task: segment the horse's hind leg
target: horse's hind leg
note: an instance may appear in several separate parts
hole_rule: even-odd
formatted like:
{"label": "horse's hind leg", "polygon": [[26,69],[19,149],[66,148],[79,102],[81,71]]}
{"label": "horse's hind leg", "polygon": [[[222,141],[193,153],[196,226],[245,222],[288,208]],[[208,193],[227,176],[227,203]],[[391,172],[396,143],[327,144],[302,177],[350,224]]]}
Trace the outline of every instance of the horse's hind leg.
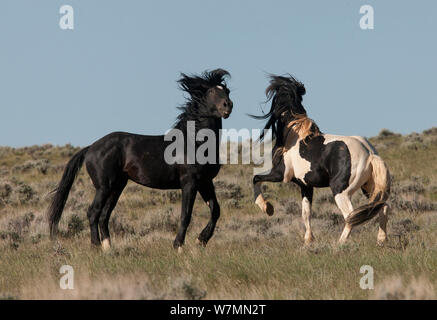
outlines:
{"label": "horse's hind leg", "polygon": [[117,203],[118,200],[123,190],[127,183],[127,179],[123,178],[116,184],[111,192],[101,213],[99,219],[99,226],[102,243],[102,250],[108,250],[111,246],[109,230],[109,222],[110,216]]}
{"label": "horse's hind leg", "polygon": [[387,238],[387,231],[386,229],[390,208],[388,204],[385,204],[379,213],[379,228],[377,238],[377,243],[379,246],[383,246]]}
{"label": "horse's hind leg", "polygon": [[[390,208],[387,202],[379,212],[379,228],[377,238],[377,243],[379,246],[383,246],[387,238],[387,229],[386,229]],[[373,191],[373,181],[372,183],[368,183],[364,185],[363,184],[362,190],[364,195],[368,198],[369,198]]]}
{"label": "horse's hind leg", "polygon": [[96,189],[95,197],[93,201],[88,210],[87,215],[89,220],[91,235],[91,242],[93,245],[100,246],[100,239],[98,229],[98,224],[100,215],[110,195],[110,190],[104,188]]}
{"label": "horse's hind leg", "polygon": [[[335,200],[337,205],[341,211],[345,220],[346,221],[349,214],[353,211],[353,207],[350,198],[347,194],[342,192],[343,193],[336,194],[335,196]],[[339,240],[339,243],[344,243],[347,239],[353,227],[346,222],[345,222],[345,226]]]}
{"label": "horse's hind leg", "polygon": [[217,201],[213,183],[209,181],[204,184],[199,188],[199,192],[203,199],[209,207],[211,212],[211,218],[206,226],[199,235],[198,240],[201,245],[206,245],[209,240],[212,236],[216,225],[216,223],[220,216],[220,207],[218,201]]}

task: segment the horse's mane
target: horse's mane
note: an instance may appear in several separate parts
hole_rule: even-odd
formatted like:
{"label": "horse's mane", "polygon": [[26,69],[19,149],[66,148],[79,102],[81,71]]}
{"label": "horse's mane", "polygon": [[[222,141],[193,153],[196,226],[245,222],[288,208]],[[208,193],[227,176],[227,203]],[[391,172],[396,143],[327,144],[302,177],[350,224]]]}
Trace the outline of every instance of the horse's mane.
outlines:
{"label": "horse's mane", "polygon": [[206,106],[204,105],[203,98],[207,90],[218,85],[222,86],[225,91],[230,92],[225,83],[226,77],[230,77],[230,73],[222,69],[216,69],[211,71],[206,71],[200,75],[187,75],[181,72],[181,77],[178,81],[180,89],[189,94],[184,105],[177,108],[183,112],[178,117],[173,127],[184,130],[187,121],[195,121],[206,117]]}
{"label": "horse's mane", "polygon": [[[289,111],[290,115],[294,117],[304,115],[306,116],[306,111],[302,104],[302,97],[306,92],[304,85],[295,78],[289,74],[285,76],[269,75],[270,79],[270,84],[266,90],[266,94],[267,98],[266,103],[272,100],[270,111],[262,116],[249,115],[253,118],[258,119],[268,119],[264,129],[272,129],[272,138],[276,139],[275,146],[282,146],[284,142],[283,139],[282,132],[284,128],[279,120],[280,116],[283,112]],[[264,139],[264,133],[261,133],[260,140]]]}

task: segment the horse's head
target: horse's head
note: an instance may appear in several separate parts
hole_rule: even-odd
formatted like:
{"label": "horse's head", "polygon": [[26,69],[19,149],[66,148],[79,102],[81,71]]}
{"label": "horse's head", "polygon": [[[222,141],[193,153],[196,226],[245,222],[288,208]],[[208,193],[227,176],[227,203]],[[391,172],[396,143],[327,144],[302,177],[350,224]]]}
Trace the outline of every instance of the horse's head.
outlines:
{"label": "horse's head", "polygon": [[198,115],[207,117],[228,118],[232,111],[233,103],[229,96],[230,90],[226,87],[225,78],[230,75],[228,72],[222,69],[217,69],[212,71],[206,71],[200,76],[187,76],[186,74],[182,74],[182,78],[178,81],[182,89],[183,90],[190,94],[190,101],[192,105],[196,107],[196,112]]}
{"label": "horse's head", "polygon": [[286,124],[290,121],[299,116],[306,115],[306,111],[302,104],[302,98],[306,91],[303,84],[290,75],[286,77],[282,76],[270,75],[270,84],[266,90],[267,101],[272,100],[271,113],[276,119]]}
{"label": "horse's head", "polygon": [[[287,124],[299,117],[306,116],[306,111],[302,104],[302,98],[306,91],[303,84],[290,75],[286,76],[282,76],[270,75],[270,84],[266,90],[267,102],[271,100],[272,101],[270,111],[262,116],[251,116],[257,119],[269,119],[264,129],[272,129],[273,138],[276,138],[276,144],[279,145],[283,144],[282,137],[282,133]],[[262,133],[261,140],[264,136]]]}

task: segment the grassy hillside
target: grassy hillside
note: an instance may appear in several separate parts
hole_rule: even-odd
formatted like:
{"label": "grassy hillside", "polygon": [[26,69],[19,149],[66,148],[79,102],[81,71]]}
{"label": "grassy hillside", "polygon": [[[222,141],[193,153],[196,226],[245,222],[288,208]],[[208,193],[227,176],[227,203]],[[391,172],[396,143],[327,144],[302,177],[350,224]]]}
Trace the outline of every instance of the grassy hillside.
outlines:
{"label": "grassy hillside", "polygon": [[[316,242],[307,248],[303,246],[304,227],[300,217],[300,192],[294,185],[265,183],[265,196],[275,205],[276,213],[271,218],[265,215],[252,203],[252,166],[230,165],[224,166],[215,181],[222,212],[215,235],[206,248],[197,247],[195,239],[208,220],[209,210],[199,197],[196,201],[192,222],[187,235],[185,250],[181,255],[172,249],[180,208],[180,191],[156,191],[129,182],[111,217],[110,228],[114,248],[107,254],[91,247],[86,212],[95,192],[83,168],[74,185],[61,221],[62,236],[56,241],[49,241],[45,213],[49,200],[49,193],[56,185],[69,158],[79,149],[69,145],[61,147],[49,145],[18,148],[0,147],[0,298],[104,298],[259,299],[380,299],[437,298],[437,127],[421,133],[403,136],[384,130],[376,137],[370,139],[388,165],[394,178],[390,202],[392,210],[388,225],[389,241],[384,248],[376,247],[377,219],[353,230],[350,241],[341,247],[336,244],[343,226],[343,219],[328,188],[315,191],[312,224]],[[61,265],[71,265],[75,272],[75,290],[59,289],[60,269]],[[361,265],[371,265],[375,272],[375,290],[362,290],[359,285]],[[366,202],[360,193],[354,197],[354,205]]]}

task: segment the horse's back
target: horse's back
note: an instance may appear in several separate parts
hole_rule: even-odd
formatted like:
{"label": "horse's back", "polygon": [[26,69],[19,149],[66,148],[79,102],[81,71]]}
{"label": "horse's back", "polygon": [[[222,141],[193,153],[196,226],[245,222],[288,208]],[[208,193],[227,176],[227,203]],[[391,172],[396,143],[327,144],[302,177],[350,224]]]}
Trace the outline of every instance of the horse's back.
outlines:
{"label": "horse's back", "polygon": [[192,177],[197,180],[212,180],[218,173],[220,169],[220,164],[207,164],[201,165],[197,164],[175,163],[169,163],[165,158],[165,151],[168,146],[174,142],[164,140],[164,135],[143,135],[124,132],[113,132],[98,140],[91,145],[86,157],[85,161],[89,174],[96,185],[120,178],[118,177],[123,176],[135,182],[148,187],[160,189],[179,189],[181,186],[181,181],[188,177]]}
{"label": "horse's back", "polygon": [[375,148],[370,142],[367,138],[360,136],[351,136],[351,138],[354,138],[361,142],[368,150],[371,154],[375,154],[378,155],[378,153]]}
{"label": "horse's back", "polygon": [[370,143],[366,138],[359,136],[344,136],[340,135],[324,134],[324,144],[327,145],[333,142],[343,142],[347,146],[352,157],[360,157],[366,154],[377,154],[376,150]]}
{"label": "horse's back", "polygon": [[146,186],[154,188],[169,189],[175,189],[181,187],[177,167],[167,164],[164,158],[164,152],[167,144],[164,140],[164,136],[151,136],[128,133],[129,132],[113,132],[98,140],[91,145],[86,157],[86,165],[91,178],[98,181],[100,177],[106,180],[116,179],[120,176],[124,176],[133,181]]}

